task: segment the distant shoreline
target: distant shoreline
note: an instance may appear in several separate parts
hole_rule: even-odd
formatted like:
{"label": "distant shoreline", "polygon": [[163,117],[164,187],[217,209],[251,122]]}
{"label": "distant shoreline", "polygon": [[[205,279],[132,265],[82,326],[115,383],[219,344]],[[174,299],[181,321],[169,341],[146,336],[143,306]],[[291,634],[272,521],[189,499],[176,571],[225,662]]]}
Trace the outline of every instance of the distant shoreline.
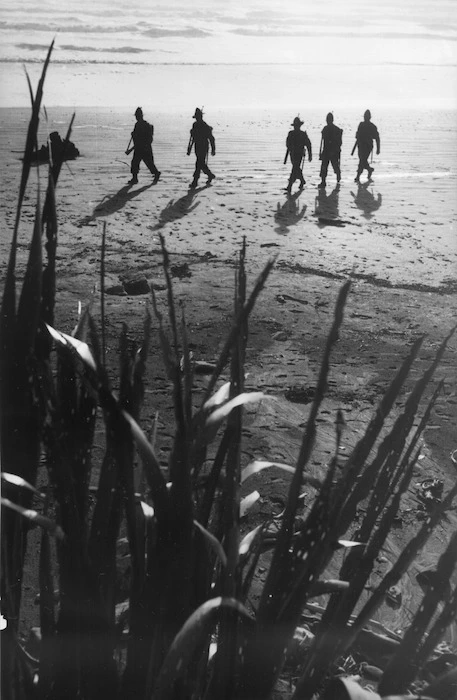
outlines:
{"label": "distant shoreline", "polygon": [[[237,105],[246,109],[283,107],[302,112],[310,108],[363,111],[369,106],[371,110],[407,110],[412,109],[453,110],[457,108],[456,65],[339,63],[334,65],[325,55],[320,66],[307,62],[206,62],[194,61],[189,63],[168,61],[151,63],[86,61],[68,62],[53,56],[46,77],[44,104],[48,106],[128,106],[137,103],[154,105],[154,109],[164,111],[202,104],[209,110],[227,108]],[[35,89],[40,76],[43,61],[0,62],[0,107],[28,107],[29,99],[25,69]]]}

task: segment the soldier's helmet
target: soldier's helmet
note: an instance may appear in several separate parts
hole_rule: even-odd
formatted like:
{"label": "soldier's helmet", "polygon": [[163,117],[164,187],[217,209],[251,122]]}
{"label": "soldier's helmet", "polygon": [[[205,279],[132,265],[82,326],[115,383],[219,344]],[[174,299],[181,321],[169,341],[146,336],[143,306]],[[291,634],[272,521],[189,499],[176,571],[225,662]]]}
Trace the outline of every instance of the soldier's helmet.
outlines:
{"label": "soldier's helmet", "polygon": [[203,113],[201,109],[200,108],[196,108],[193,117],[194,119],[201,118],[203,117]]}
{"label": "soldier's helmet", "polygon": [[300,118],[298,115],[297,117],[295,117],[291,125],[295,127],[296,126],[302,126],[304,123]]}
{"label": "soldier's helmet", "polygon": [[135,115],[138,119],[139,118],[143,117],[143,112],[141,107],[138,107],[135,111]]}
{"label": "soldier's helmet", "polygon": [[371,118],[371,113],[369,109],[367,109],[364,114],[364,119],[366,120],[370,120]]}
{"label": "soldier's helmet", "polygon": [[327,124],[329,124],[333,123],[334,119],[333,115],[330,111],[327,115],[326,120]]}

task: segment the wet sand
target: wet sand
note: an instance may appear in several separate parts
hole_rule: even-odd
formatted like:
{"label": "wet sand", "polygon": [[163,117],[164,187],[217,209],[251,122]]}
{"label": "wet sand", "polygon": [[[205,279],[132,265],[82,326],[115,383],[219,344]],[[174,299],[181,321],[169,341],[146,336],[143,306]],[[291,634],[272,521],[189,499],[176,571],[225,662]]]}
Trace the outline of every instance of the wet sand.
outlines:
{"label": "wet sand", "polygon": [[[277,256],[276,266],[251,318],[247,361],[248,389],[262,389],[278,399],[247,412],[244,456],[294,463],[309,405],[290,401],[290,388],[313,389],[339,286],[349,277],[353,282],[340,341],[335,351],[329,391],[319,422],[318,446],[309,469],[321,474],[333,447],[335,410],[342,407],[347,422],[343,449],[347,451],[359,435],[412,341],[424,332],[423,350],[409,385],[424,370],[441,340],[455,323],[457,253],[456,120],[454,112],[372,113],[381,135],[382,154],[374,159],[373,181],[353,183],[358,160],[350,155],[360,113],[335,114],[335,122],[344,129],[341,186],[330,169],[326,190],[319,190],[319,140],[326,113],[300,113],[313,146],[313,161],[304,165],[306,188],[287,197],[284,191],[291,165],[283,165],[286,136],[295,113],[270,111],[208,113],[204,117],[214,128],[218,153],[209,162],[217,177],[209,188],[202,178],[197,189],[189,192],[195,158],[185,156],[193,110],[178,114],[144,113],[155,126],[154,155],[162,176],[157,186],[143,166],[138,185],[129,188],[129,159],[124,153],[135,120],[128,110],[78,110],[72,139],[82,156],[63,168],[57,191],[59,229],[57,327],[69,333],[76,323],[78,303],[92,303],[94,316],[100,320],[99,292],[102,228],[106,221],[106,289],[118,292],[106,296],[108,363],[115,377],[120,323],[127,322],[132,338],[139,339],[149,295],[118,294],[130,280],[146,279],[155,289],[160,303],[164,303],[159,234],[164,236],[173,268],[176,297],[184,302],[194,359],[215,360],[230,321],[235,259],[246,236],[249,286],[271,255]],[[385,557],[391,560],[420,522],[416,483],[433,475],[449,486],[456,474],[449,454],[455,447],[455,426],[457,417],[456,344],[453,340],[437,375],[446,381],[423,441],[423,455],[402,508],[402,522],[389,541]],[[1,225],[0,255],[6,263],[13,224],[28,111],[4,109],[0,111],[0,152],[4,166],[0,191]],[[451,512],[403,582],[404,604],[396,610],[384,605],[380,617],[395,629],[404,627],[422,592],[414,580],[418,571],[435,563],[457,519]],[[172,414],[167,381],[160,361],[151,365],[143,417],[146,430],[159,409],[158,451],[165,464],[172,440]],[[281,511],[287,485],[282,474],[255,476],[248,487],[259,490],[262,498],[249,517],[253,522],[264,514]],[[23,270],[35,211],[37,168],[33,169],[21,220],[18,271]],[[68,109],[50,109],[48,131],[56,129],[63,135],[71,115]],[[196,403],[205,380],[197,377]],[[40,167],[39,178],[44,188],[47,169]],[[42,122],[40,145],[44,140],[47,126]],[[157,355],[158,343],[154,338],[152,354]]]}

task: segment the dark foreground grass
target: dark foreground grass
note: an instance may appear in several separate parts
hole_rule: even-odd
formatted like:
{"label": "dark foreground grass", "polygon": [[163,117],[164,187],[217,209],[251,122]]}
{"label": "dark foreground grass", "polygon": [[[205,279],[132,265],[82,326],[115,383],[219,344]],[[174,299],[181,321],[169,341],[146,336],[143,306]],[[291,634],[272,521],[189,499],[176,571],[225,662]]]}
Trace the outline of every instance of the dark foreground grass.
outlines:
{"label": "dark foreground grass", "polygon": [[[51,161],[44,207],[37,206],[28,266],[18,294],[15,277],[18,224],[36,138],[44,81],[52,49],[51,45],[32,108],[1,315],[1,439],[3,479],[1,605],[8,624],[2,635],[2,696],[6,699],[50,699],[259,700],[270,697],[284,667],[286,653],[309,600],[325,591],[330,597],[288,696],[296,699],[364,697],[365,691],[333,676],[335,663],[349,653],[390,588],[399,580],[455,497],[457,485],[438,504],[362,608],[359,603],[377,558],[390,532],[419,455],[419,440],[441,385],[422,408],[424,396],[452,333],[444,340],[428,370],[417,380],[401,413],[389,419],[420,350],[421,340],[413,344],[360,440],[346,460],[338,453],[342,427],[337,415],[334,453],[322,484],[306,475],[316,436],[316,419],[326,391],[333,347],[337,343],[350,284],[340,290],[296,465],[282,465],[292,473],[286,509],[272,530],[270,521],[240,538],[240,485],[250,474],[268,466],[264,463],[241,464],[243,405],[265,399],[262,393],[244,391],[244,366],[250,314],[274,264],[269,262],[249,293],[245,270],[245,245],[241,247],[235,280],[233,324],[199,407],[194,409],[192,357],[188,345],[184,314],[175,303],[165,242],[161,238],[167,295],[165,317],[152,296],[154,320],[146,314],[142,343],[131,345],[125,325],[119,339],[119,392],[115,396],[104,365],[104,332],[86,310],[71,337],[54,329],[57,223],[54,193],[62,163]],[[457,557],[455,534],[438,563],[438,572],[401,643],[395,644],[379,684],[380,694],[406,693],[457,612],[457,588],[449,588]],[[175,412],[175,436],[167,470],[160,466],[153,443],[140,428],[150,333],[158,332]],[[39,566],[41,642],[37,659],[27,654],[18,635],[24,562],[28,533],[35,524],[42,527]],[[326,570],[348,532],[361,502],[367,504],[356,541],[348,550],[337,581],[323,581]],[[262,550],[272,548],[272,560],[255,616],[245,605]],[[95,423],[99,415],[105,423],[106,445],[95,495],[90,498]],[[439,700],[454,697],[455,673],[435,680],[427,691]],[[127,594],[118,601],[119,547],[127,548],[130,563]],[[314,504],[303,514],[301,495],[306,480],[317,489]],[[46,464],[44,494],[36,491],[38,467]],[[231,381],[219,387],[220,375],[228,366]]]}

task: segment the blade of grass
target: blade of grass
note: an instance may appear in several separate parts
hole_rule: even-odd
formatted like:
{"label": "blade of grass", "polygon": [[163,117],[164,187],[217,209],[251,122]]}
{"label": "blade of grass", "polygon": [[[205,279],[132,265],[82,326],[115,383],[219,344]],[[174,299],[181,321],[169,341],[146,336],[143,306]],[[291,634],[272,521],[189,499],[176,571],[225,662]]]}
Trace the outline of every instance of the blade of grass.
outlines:
{"label": "blade of grass", "polygon": [[330,366],[330,353],[339,336],[339,331],[342,323],[345,304],[350,288],[350,283],[348,282],[340,289],[335,310],[333,323],[328,336],[315,393],[297,461],[297,466],[289,488],[287,503],[272,562],[262,598],[268,607],[274,596],[276,604],[276,591],[283,589],[279,582],[289,569],[289,550],[292,538],[294,521],[296,516],[301,490],[302,476],[314,444],[316,429],[315,422],[320,405],[323,399],[327,384],[327,378]]}
{"label": "blade of grass", "polygon": [[[345,560],[340,573],[340,579],[352,582],[350,588],[343,594],[332,597],[322,618],[321,624],[305,666],[296,687],[296,697],[311,698],[323,681],[331,660],[341,656],[353,643],[360,626],[347,627],[351,613],[358,601],[374,565],[375,560],[392,526],[393,519],[399,508],[400,500],[410,481],[415,463],[420,452],[418,449],[414,458],[400,461],[404,472],[399,481],[393,478],[392,484],[377,483],[372,488],[387,488],[391,502],[374,531],[374,522],[370,520],[370,527],[361,526],[359,538],[369,537],[369,541],[363,552],[354,551]],[[400,455],[404,447],[396,445],[398,441],[402,442],[407,438],[404,430],[395,439],[390,436],[390,443],[393,453]],[[373,595],[379,605],[383,598],[379,594],[379,588]],[[429,413],[436,397],[436,391],[425,413]],[[367,511],[375,510],[375,506],[368,505]],[[417,444],[417,430],[412,442]],[[374,609],[370,607],[369,615],[374,614]],[[405,454],[410,456],[409,448]],[[414,406],[414,414],[418,406]],[[336,528],[332,536],[336,536]]]}
{"label": "blade of grass", "polygon": [[27,489],[32,492],[41,499],[44,500],[45,496],[44,494],[40,492],[33,486],[24,479],[16,474],[13,474],[5,472],[1,472],[1,478],[6,482],[15,486]]}
{"label": "blade of grass", "polygon": [[21,179],[19,190],[19,196],[14,229],[12,250],[15,250],[15,242],[17,238],[17,234],[20,214],[31,165],[33,152],[36,146],[37,140],[37,133],[39,121],[39,115],[43,94],[44,83],[54,45],[54,39],[50,45],[43,67],[41,75],[39,80],[35,97],[32,101],[32,114],[29,124],[24,153],[23,164]]}
{"label": "blade of grass", "polygon": [[41,527],[46,530],[55,537],[59,539],[64,539],[65,535],[61,527],[54,521],[42,515],[33,509],[25,508],[13,502],[9,499],[2,497],[1,502],[2,506],[9,508],[13,510],[32,523]]}
{"label": "blade of grass", "polygon": [[103,222],[101,251],[101,268],[100,275],[101,291],[100,289],[101,297],[101,312],[102,346],[102,358],[103,366],[105,366],[106,360],[105,315],[105,263],[106,241],[106,220]]}
{"label": "blade of grass", "polygon": [[236,340],[245,321],[249,316],[259,295],[262,290],[271,271],[275,263],[275,259],[271,259],[266,265],[256,281],[255,285],[247,301],[239,312],[234,324],[227,338],[216,365],[216,367],[209,381],[202,400],[202,406],[206,403],[213,392],[216,382],[228,360],[230,352],[236,341]]}
{"label": "blade of grass", "polygon": [[436,577],[427,589],[422,602],[411,624],[405,633],[398,652],[389,662],[379,684],[379,692],[383,695],[395,692],[406,692],[410,683],[414,680],[417,672],[417,664],[420,648],[424,641],[427,628],[442,597],[443,591],[450,579],[455,568],[457,560],[457,532],[450,537],[449,545],[438,561]]}
{"label": "blade of grass", "polygon": [[146,436],[133,418],[126,412],[126,411],[122,411],[123,415],[130,426],[131,431],[141,457],[150,489],[156,513],[158,518],[168,513],[168,504],[169,498],[165,479],[163,475],[156,455]]}
{"label": "blade of grass", "polygon": [[452,503],[457,494],[457,482],[439,504],[437,504],[433,511],[427,518],[418,532],[405,547],[392,567],[386,574],[376,589],[371,597],[363,607],[354,623],[354,632],[360,631],[370,618],[384,597],[389,588],[398,581],[414,560],[418,553],[422,548],[432,532]]}
{"label": "blade of grass", "polygon": [[229,415],[234,408],[252,403],[256,403],[264,399],[272,398],[262,392],[247,392],[236,395],[221,407],[214,410],[208,417],[206,421],[206,425],[213,428],[218,427],[223,420]]}
{"label": "blade of grass", "polygon": [[16,328],[16,341],[19,347],[23,347],[26,354],[30,352],[35,341],[41,310],[42,265],[41,223],[38,200],[36,208],[34,228],[27,267],[25,274],[18,306]]}
{"label": "blade of grass", "polygon": [[[263,470],[271,467],[275,467],[291,474],[295,473],[296,468],[282,463],[255,460],[248,464],[241,472],[241,484],[252,475],[258,473]],[[304,474],[302,477],[302,484],[308,484],[316,488],[320,488],[322,485],[322,481],[314,477]]]}
{"label": "blade of grass", "polygon": [[188,664],[195,653],[205,648],[209,642],[210,635],[217,623],[221,613],[225,608],[238,616],[244,617],[249,623],[253,621],[245,607],[235,599],[231,598],[218,597],[207,601],[203,604],[190,616],[174,639],[163,664],[154,689],[154,700],[168,700],[173,698],[173,689],[177,679],[185,673]]}
{"label": "blade of grass", "polygon": [[221,544],[217,538],[213,535],[196,520],[194,520],[194,525],[202,534],[205,540],[213,551],[215,552],[224,567],[227,565],[227,557],[223,548]]}

